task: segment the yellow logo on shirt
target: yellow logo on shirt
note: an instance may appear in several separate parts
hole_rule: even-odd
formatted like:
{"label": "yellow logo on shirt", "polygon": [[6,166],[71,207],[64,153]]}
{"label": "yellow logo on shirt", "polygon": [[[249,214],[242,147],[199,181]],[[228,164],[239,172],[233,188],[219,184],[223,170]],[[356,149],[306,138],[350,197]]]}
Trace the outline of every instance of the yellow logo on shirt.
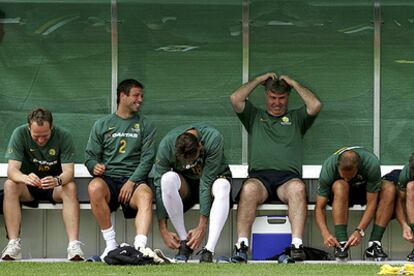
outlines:
{"label": "yellow logo on shirt", "polygon": [[135,123],[132,127],[132,131],[136,133],[139,133],[140,131],[140,124],[139,123]]}
{"label": "yellow logo on shirt", "polygon": [[281,119],[282,123],[281,121],[281,125],[291,125],[291,123],[289,117],[285,116],[284,115]]}
{"label": "yellow logo on shirt", "polygon": [[56,150],[52,148],[50,149],[49,150],[49,155],[54,156],[56,155]]}

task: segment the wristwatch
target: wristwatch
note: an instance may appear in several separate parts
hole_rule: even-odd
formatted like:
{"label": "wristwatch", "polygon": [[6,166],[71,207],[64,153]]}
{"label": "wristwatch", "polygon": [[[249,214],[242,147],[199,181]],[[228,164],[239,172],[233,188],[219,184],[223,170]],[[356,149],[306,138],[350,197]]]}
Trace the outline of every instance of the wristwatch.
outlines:
{"label": "wristwatch", "polygon": [[359,233],[361,237],[364,237],[365,235],[365,233],[363,229],[357,227],[357,229],[356,227],[354,231]]}
{"label": "wristwatch", "polygon": [[59,177],[55,177],[55,178],[57,181],[57,186],[61,186],[62,184],[62,179],[58,176]]}

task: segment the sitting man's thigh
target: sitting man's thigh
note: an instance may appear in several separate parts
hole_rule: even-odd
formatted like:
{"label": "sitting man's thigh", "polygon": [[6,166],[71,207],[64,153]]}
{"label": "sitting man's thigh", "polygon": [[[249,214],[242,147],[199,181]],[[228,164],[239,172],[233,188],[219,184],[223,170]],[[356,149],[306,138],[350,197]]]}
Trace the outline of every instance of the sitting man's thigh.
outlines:
{"label": "sitting man's thigh", "polygon": [[151,205],[152,207],[153,197],[153,193],[150,187],[145,183],[142,183],[138,185],[138,186],[134,191],[131,199],[129,205],[130,208],[137,210],[140,205]]}
{"label": "sitting man's thigh", "polygon": [[297,178],[293,178],[284,183],[275,189],[278,197],[282,202],[287,203],[290,198],[295,197],[306,197],[306,188],[304,183],[301,179]]}

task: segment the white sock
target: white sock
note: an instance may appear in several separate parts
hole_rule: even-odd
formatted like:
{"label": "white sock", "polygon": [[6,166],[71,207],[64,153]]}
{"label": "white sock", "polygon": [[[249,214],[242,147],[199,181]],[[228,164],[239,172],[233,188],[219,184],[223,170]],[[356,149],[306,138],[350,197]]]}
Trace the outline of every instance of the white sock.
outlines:
{"label": "white sock", "polygon": [[231,186],[229,180],[222,178],[220,178],[213,182],[212,189],[212,194],[214,198],[210,212],[209,231],[208,239],[207,243],[205,247],[209,251],[214,253],[215,248],[220,236],[222,230],[224,226],[228,216],[230,203],[230,194]]}
{"label": "white sock", "polygon": [[299,248],[301,244],[302,246],[303,242],[301,238],[294,237],[293,239],[292,237],[292,240],[291,244],[292,244],[296,247],[294,248]]}
{"label": "white sock", "polygon": [[135,249],[141,248],[145,248],[147,243],[147,237],[146,235],[138,234],[135,237],[134,241],[134,245]]}
{"label": "white sock", "polygon": [[170,171],[161,176],[161,191],[162,199],[164,206],[175,229],[181,241],[187,239],[187,232],[185,228],[184,219],[184,209],[182,200],[179,194],[179,190],[181,185],[181,181],[179,175],[174,172]]}
{"label": "white sock", "polygon": [[118,245],[118,243],[116,241],[116,235],[113,226],[111,226],[111,227],[107,229],[101,230],[103,237],[106,243],[106,248],[113,249],[115,249]]}
{"label": "white sock", "polygon": [[247,237],[239,237],[237,242],[236,244],[240,249],[241,242],[244,242],[245,246],[249,247],[247,246],[249,246],[249,241]]}

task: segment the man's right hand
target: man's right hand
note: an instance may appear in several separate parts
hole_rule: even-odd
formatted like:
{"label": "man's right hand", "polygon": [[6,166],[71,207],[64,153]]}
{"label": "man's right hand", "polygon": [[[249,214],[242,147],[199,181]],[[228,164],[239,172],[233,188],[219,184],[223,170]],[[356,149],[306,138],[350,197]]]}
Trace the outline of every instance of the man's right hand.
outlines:
{"label": "man's right hand", "polygon": [[27,175],[25,182],[25,184],[33,186],[38,187],[40,188],[42,185],[40,178],[35,174],[33,173],[29,173],[31,174]]}
{"label": "man's right hand", "polygon": [[414,238],[413,233],[411,229],[407,224],[405,227],[403,227],[402,235],[404,239],[410,242],[414,242]]}
{"label": "man's right hand", "polygon": [[171,249],[178,249],[180,245],[180,240],[177,234],[173,232],[171,232],[167,230],[160,230],[160,232],[166,246]]}
{"label": "man's right hand", "polygon": [[323,236],[325,237],[323,237],[325,246],[330,247],[340,247],[340,245],[335,236],[334,236],[330,233],[327,234]]}
{"label": "man's right hand", "polygon": [[96,164],[94,168],[93,173],[95,176],[99,176],[103,175],[103,172],[104,174],[106,168],[104,164],[100,163]]}

